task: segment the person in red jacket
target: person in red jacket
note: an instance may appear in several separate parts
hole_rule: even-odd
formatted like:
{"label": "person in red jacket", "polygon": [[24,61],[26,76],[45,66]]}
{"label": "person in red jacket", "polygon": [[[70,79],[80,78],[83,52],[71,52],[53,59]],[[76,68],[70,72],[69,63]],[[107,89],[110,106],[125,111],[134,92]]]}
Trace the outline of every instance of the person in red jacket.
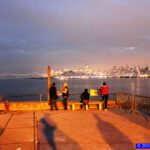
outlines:
{"label": "person in red jacket", "polygon": [[106,82],[103,82],[103,86],[100,87],[100,95],[102,96],[102,100],[104,100],[104,110],[107,110],[107,104],[109,93],[108,95],[109,91],[109,88],[106,84]]}

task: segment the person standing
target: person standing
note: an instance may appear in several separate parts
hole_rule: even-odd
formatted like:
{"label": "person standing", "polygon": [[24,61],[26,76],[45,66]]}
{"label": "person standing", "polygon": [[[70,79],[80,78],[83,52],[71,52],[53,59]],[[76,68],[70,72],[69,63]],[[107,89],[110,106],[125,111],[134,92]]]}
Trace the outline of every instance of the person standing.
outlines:
{"label": "person standing", "polygon": [[103,82],[103,84],[100,88],[100,94],[102,97],[103,102],[104,100],[104,110],[107,111],[107,103],[109,95],[108,92],[109,94],[109,88],[106,83],[107,82]]}
{"label": "person standing", "polygon": [[67,110],[67,103],[69,95],[69,91],[68,84],[65,82],[63,85],[63,90],[61,90],[62,92],[63,98],[64,110]]}
{"label": "person standing", "polygon": [[85,106],[89,104],[89,96],[88,89],[84,89],[86,90],[81,94],[80,98],[81,96],[81,101],[83,104],[84,108],[87,107]]}
{"label": "person standing", "polygon": [[53,107],[55,107],[56,110],[58,110],[57,103],[58,96],[57,95],[57,91],[55,83],[54,82],[50,88],[50,99],[51,111],[53,111]]}

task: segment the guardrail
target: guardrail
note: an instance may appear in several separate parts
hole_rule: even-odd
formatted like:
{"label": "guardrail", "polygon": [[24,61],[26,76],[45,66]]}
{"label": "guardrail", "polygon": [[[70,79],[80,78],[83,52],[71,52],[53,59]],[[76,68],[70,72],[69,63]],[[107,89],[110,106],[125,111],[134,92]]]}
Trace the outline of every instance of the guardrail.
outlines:
{"label": "guardrail", "polygon": [[[32,94],[29,94],[25,95],[27,94],[21,95],[10,95],[0,96],[0,101],[3,101],[7,100],[11,102],[12,101],[47,101],[47,93],[36,93]],[[70,93],[69,95],[69,99],[72,100],[80,100],[80,97],[81,93]],[[114,100],[116,99],[116,93],[110,93],[109,95],[109,99]],[[98,96],[90,96],[90,100],[101,100],[101,98],[98,94]],[[59,96],[60,101],[62,98],[62,96]]]}
{"label": "guardrail", "polygon": [[138,111],[142,111],[150,113],[150,97],[138,95],[134,95],[126,93],[116,93],[116,102],[118,106],[123,108],[126,109],[130,109]]}
{"label": "guardrail", "polygon": [[7,95],[1,96],[1,101],[3,101],[8,100],[9,102],[13,101],[11,102],[16,101],[40,101],[47,100],[47,94],[45,93],[34,93],[32,94],[15,95]]}
{"label": "guardrail", "polygon": [[[150,114],[150,97],[143,96],[139,95],[134,95],[127,93],[110,93],[109,96],[109,100],[115,100],[118,107],[120,107],[126,109],[138,110],[140,111],[149,112]],[[4,96],[0,96],[0,101],[3,101],[8,100],[9,102],[14,101],[47,101],[47,94],[45,93],[34,93],[36,94],[20,95],[16,95]],[[80,94],[82,93],[70,93],[69,99],[72,100],[80,100]],[[90,100],[99,100],[102,98],[99,96],[93,96],[95,97],[90,97]],[[60,95],[59,99],[61,100],[62,98]]]}

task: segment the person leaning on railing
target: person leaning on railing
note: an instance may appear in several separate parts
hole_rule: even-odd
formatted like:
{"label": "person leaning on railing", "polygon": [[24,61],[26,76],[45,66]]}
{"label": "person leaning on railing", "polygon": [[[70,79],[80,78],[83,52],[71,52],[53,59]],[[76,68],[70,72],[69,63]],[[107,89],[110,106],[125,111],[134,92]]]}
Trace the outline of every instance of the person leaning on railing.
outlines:
{"label": "person leaning on railing", "polygon": [[107,111],[107,103],[109,95],[108,92],[109,94],[109,88],[106,84],[106,82],[103,82],[103,84],[100,88],[100,94],[102,97],[103,102],[104,100],[104,110]]}

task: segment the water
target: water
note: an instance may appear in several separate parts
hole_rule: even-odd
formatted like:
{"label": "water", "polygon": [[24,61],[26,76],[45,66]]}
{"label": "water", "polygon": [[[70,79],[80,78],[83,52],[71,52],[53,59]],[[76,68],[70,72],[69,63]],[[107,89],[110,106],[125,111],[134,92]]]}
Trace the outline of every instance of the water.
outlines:
{"label": "water", "polygon": [[[128,78],[124,78],[118,79],[112,78],[110,79],[98,79],[82,80],[84,79],[78,80],[73,79],[67,81],[69,85],[70,92],[70,96],[69,99],[75,100],[79,100],[81,92],[86,88],[91,89],[99,89],[103,82],[106,81],[110,88],[110,93],[124,92],[136,95],[150,96],[150,80],[149,78],[145,79],[138,79],[134,78],[130,79]],[[25,101],[34,100],[40,100],[40,93],[44,95],[42,95],[42,100],[46,100],[47,98],[46,93],[47,95],[47,80],[45,79],[13,79],[9,80],[0,80],[0,95],[4,96],[3,100],[7,99],[10,101],[18,101],[27,100]],[[53,78],[52,82],[56,82],[57,89],[60,89],[62,86],[64,81],[54,80]],[[99,97],[91,97],[91,99],[96,99]],[[18,95],[20,97],[15,97]],[[31,96],[26,96],[28,95],[33,95]],[[7,96],[12,96],[10,97],[5,97]]]}

